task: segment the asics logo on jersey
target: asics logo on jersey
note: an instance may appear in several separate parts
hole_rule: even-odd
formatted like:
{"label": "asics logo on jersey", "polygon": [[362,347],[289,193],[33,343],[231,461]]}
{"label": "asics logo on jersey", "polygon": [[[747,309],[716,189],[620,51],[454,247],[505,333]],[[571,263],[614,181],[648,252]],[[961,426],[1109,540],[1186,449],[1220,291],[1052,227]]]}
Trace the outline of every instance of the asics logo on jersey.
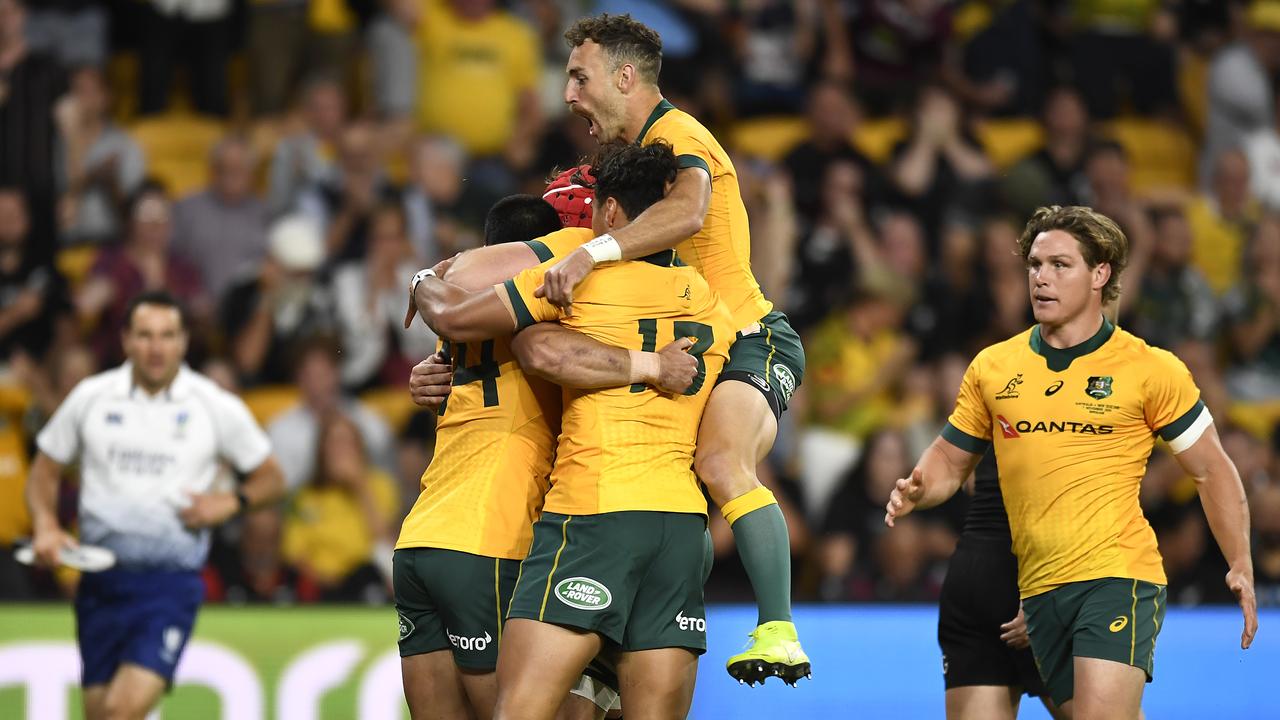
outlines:
{"label": "asics logo on jersey", "polygon": [[1012,424],[1002,415],[997,415],[995,420],[1000,424],[1002,433],[1005,438],[1013,439],[1021,436],[1019,434],[1014,428]]}
{"label": "asics logo on jersey", "polygon": [[1118,616],[1109,626],[1110,632],[1117,633],[1123,630],[1128,625],[1128,618],[1124,616]]}
{"label": "asics logo on jersey", "polygon": [[688,617],[684,616],[683,611],[679,611],[675,619],[680,630],[685,631],[689,631],[706,632],[706,622],[704,618],[692,617]]}
{"label": "asics logo on jersey", "polygon": [[606,609],[611,603],[611,593],[602,583],[586,577],[574,577],[562,581],[555,586],[555,595],[562,603],[578,609],[594,611]]}
{"label": "asics logo on jersey", "polygon": [[1018,373],[1014,378],[1010,379],[1004,388],[996,396],[996,400],[1015,399],[1019,398],[1017,387],[1023,383],[1022,374]]}
{"label": "asics logo on jersey", "polygon": [[1047,388],[1044,392],[1045,396],[1051,396],[1057,393],[1064,385],[1064,381],[1059,380]]}
{"label": "asics logo on jersey", "polygon": [[483,637],[469,637],[459,636],[447,631],[450,643],[461,650],[483,652],[492,640],[490,634],[486,631]]}

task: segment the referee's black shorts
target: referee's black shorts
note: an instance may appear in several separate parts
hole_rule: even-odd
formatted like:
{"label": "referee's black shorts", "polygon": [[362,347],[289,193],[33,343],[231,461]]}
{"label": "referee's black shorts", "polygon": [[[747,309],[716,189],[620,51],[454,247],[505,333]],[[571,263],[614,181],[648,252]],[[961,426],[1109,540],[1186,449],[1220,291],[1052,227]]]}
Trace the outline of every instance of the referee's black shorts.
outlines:
{"label": "referee's black shorts", "polygon": [[1030,649],[1014,650],[1001,641],[1001,625],[1013,619],[1019,611],[1016,557],[1011,553],[1007,540],[962,537],[950,562],[947,575],[941,590],[938,639],[943,655],[945,688],[985,685],[1020,687],[1029,695],[1040,696],[1046,692]]}

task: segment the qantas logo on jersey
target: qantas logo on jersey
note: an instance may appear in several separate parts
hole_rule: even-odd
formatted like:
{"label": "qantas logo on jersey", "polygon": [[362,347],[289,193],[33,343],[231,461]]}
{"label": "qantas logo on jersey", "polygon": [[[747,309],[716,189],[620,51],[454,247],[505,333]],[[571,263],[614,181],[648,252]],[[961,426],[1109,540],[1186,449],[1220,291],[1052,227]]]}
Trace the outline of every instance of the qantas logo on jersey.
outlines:
{"label": "qantas logo on jersey", "polygon": [[1105,435],[1114,433],[1114,426],[1074,421],[1036,421],[1020,420],[1012,423],[1001,415],[997,415],[996,420],[1001,426],[1002,432],[1005,438],[1017,438],[1026,433],[1064,433],[1098,435]]}

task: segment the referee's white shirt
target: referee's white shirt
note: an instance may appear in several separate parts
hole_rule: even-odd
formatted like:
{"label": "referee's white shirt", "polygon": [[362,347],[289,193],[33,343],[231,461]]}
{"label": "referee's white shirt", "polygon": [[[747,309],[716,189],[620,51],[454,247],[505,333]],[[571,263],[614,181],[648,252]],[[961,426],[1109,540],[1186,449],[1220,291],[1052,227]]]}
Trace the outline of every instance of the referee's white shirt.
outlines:
{"label": "referee's white shirt", "polygon": [[188,503],[189,494],[207,492],[215,480],[220,460],[227,460],[238,472],[249,473],[267,460],[272,450],[269,440],[240,399],[183,365],[168,389],[152,396],[133,384],[131,363],[82,380],[72,391],[37,437],[38,449],[62,465],[80,462],[80,542],[107,547],[116,553],[119,566],[129,568],[198,570],[204,564],[209,544],[209,531],[186,530],[177,514]]}

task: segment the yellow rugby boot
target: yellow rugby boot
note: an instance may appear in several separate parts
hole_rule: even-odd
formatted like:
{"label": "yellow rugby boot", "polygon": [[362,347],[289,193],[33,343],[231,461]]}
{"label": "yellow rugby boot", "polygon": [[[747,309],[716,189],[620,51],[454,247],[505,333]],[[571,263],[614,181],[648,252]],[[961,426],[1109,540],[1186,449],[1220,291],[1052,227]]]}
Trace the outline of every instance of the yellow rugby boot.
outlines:
{"label": "yellow rugby boot", "polygon": [[811,676],[810,660],[800,645],[794,623],[786,621],[772,621],[759,625],[749,636],[752,642],[745,651],[729,658],[726,665],[728,673],[740,682],[754,686],[757,682],[763,684],[768,676],[777,676],[785,683],[794,687],[799,679]]}

